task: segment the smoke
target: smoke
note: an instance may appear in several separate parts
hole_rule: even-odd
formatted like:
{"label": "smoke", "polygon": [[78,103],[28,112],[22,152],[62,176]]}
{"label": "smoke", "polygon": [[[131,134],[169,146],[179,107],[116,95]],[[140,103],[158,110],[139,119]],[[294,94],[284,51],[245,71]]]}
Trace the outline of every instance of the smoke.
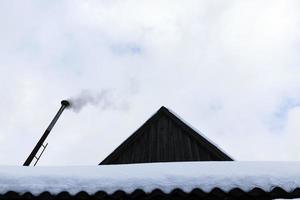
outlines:
{"label": "smoke", "polygon": [[82,109],[83,108],[88,105],[96,106],[100,106],[101,109],[105,110],[105,109],[118,107],[113,99],[109,90],[103,90],[97,93],[89,91],[90,90],[84,90],[76,96],[69,98],[68,101],[70,102],[70,106],[69,108],[75,112],[80,112]]}

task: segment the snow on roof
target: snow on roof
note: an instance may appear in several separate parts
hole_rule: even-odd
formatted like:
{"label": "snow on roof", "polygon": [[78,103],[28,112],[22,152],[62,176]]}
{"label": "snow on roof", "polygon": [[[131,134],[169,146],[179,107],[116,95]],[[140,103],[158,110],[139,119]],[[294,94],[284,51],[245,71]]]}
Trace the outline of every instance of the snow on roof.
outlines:
{"label": "snow on roof", "polygon": [[216,147],[221,151],[224,153],[233,160],[231,155],[230,157],[230,154],[229,154],[223,149],[221,147],[211,140],[204,134],[188,122],[182,118],[174,111],[168,108],[166,109],[175,116],[184,123],[197,133],[200,135],[209,142]]}
{"label": "snow on roof", "polygon": [[227,193],[234,188],[239,188],[247,193],[254,188],[260,188],[265,191],[268,192],[278,186],[288,192],[291,192],[297,188],[300,188],[300,162],[222,162],[189,162],[167,163],[156,163],[121,165],[80,166],[68,167],[34,167],[0,166],[0,194],[4,194],[9,191],[13,191],[23,195],[26,191],[36,195],[46,191],[52,194],[57,194],[61,192],[66,191],[73,195],[81,191],[86,191],[89,195],[94,194],[98,191],[103,191],[111,194],[117,190],[121,190],[127,193],[131,193],[137,189],[141,189],[147,193],[149,193],[155,189],[159,189],[166,193],[168,193],[175,189],[179,188],[185,192],[190,192],[194,189],[199,188],[205,192],[209,192],[216,187]]}

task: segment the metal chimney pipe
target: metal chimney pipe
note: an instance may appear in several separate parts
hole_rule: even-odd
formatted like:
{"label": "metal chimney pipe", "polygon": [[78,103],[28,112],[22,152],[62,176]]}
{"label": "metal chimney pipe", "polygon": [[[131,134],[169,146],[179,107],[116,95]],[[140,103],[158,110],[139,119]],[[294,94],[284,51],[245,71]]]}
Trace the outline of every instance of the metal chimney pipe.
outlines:
{"label": "metal chimney pipe", "polygon": [[52,129],[60,116],[64,110],[66,108],[71,105],[70,104],[67,100],[62,100],[61,102],[61,106],[59,110],[49,125],[40,139],[28,157],[24,163],[23,166],[29,166],[34,158],[35,158],[38,151],[41,147]]}

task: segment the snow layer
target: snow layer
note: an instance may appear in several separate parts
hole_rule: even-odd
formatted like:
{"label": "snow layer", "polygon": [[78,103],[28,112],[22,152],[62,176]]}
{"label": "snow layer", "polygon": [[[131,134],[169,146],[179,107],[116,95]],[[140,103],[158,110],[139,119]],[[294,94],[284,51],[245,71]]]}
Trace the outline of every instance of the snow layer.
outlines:
{"label": "snow layer", "polygon": [[160,163],[142,164],[120,165],[87,166],[65,167],[32,167],[0,166],[0,195],[10,191],[14,191],[22,194],[26,192],[30,192],[37,195],[45,191],[55,194],[66,191],[73,195],[81,191],[93,194],[99,191],[104,191],[110,194],[118,190],[122,190],[128,193],[130,193],[137,189],[142,189],[146,192],[150,192],[155,189],[159,188],[166,193],[170,192],[174,189],[179,188],[186,192],[199,188],[206,192],[208,192],[217,187],[225,191],[229,191],[234,188],[239,188],[245,191],[249,191],[254,188],[258,187],[266,191],[270,191],[275,187],[280,187],[289,192],[300,187],[300,162],[180,162],[176,163]]}
{"label": "snow layer", "polygon": [[189,127],[193,130],[200,135],[210,143],[216,147],[222,152],[224,153],[233,160],[234,160],[227,152],[214,142],[207,137],[200,131],[188,122],[186,121],[182,118],[174,111],[168,108],[167,108],[169,112],[176,116],[176,117]]}

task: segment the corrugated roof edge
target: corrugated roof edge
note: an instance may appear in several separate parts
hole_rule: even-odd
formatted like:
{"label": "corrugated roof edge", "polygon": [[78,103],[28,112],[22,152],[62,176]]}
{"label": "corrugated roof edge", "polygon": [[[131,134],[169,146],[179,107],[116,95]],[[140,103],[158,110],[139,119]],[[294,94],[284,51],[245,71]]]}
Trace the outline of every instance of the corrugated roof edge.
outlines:
{"label": "corrugated roof edge", "polygon": [[279,187],[274,187],[271,191],[267,192],[261,189],[256,187],[249,191],[244,191],[239,188],[235,188],[227,192],[220,189],[216,188],[207,193],[200,189],[196,188],[188,193],[178,188],[174,189],[170,193],[166,193],[159,189],[156,189],[149,193],[147,193],[141,189],[136,189],[131,193],[127,193],[123,191],[119,190],[113,193],[114,194],[109,194],[103,191],[98,191],[94,194],[89,194],[84,191],[79,192],[73,195],[66,191],[63,191],[57,194],[52,194],[47,191],[45,191],[37,195],[35,195],[29,192],[26,192],[22,194],[12,191],[10,191],[4,194],[0,194],[0,199],[86,199],[90,198],[103,199],[111,198],[116,199],[122,199],[130,197],[130,199],[155,199],[159,197],[162,197],[166,199],[172,199],[178,197],[181,199],[190,199],[191,197],[205,199],[222,199],[230,197],[243,199],[260,198],[274,199],[275,198],[300,198],[300,188],[297,188],[291,192],[288,192],[283,189]]}
{"label": "corrugated roof edge", "polygon": [[156,163],[106,166],[58,167],[24,167],[20,166],[10,167],[0,167],[0,194],[5,195],[9,192],[14,192],[18,195],[22,195],[30,192],[34,195],[39,195],[48,191],[53,195],[58,195],[66,191],[73,196],[81,192],[83,192],[93,195],[99,192],[105,193],[112,195],[120,191],[127,194],[132,194],[141,189],[145,194],[150,194],[159,189],[165,194],[169,194],[180,188],[184,193],[189,194],[196,190],[206,194],[215,193],[225,193],[229,195],[232,193],[247,193],[251,194],[258,190],[262,193],[275,196],[284,195],[299,197],[300,191],[300,180],[299,176],[300,172],[300,162],[218,162],[202,162]]}

